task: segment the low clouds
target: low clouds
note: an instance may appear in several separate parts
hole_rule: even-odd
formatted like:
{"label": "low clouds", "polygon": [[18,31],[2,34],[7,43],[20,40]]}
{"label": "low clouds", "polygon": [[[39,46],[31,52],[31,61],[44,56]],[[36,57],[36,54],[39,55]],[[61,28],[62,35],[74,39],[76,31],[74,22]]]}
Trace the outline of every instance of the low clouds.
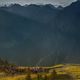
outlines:
{"label": "low clouds", "polygon": [[77,0],[0,0],[0,5],[8,4],[13,3],[19,3],[23,5],[25,4],[29,4],[33,3],[36,4],[34,3],[39,4],[49,4],[47,3],[51,4],[58,5],[66,6],[75,1]]}

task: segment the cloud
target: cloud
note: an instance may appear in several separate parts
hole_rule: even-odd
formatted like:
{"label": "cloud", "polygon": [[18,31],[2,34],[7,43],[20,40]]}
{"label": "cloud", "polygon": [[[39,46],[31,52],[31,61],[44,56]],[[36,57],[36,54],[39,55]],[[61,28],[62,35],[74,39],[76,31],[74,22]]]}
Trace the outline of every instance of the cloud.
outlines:
{"label": "cloud", "polygon": [[1,5],[6,4],[15,3],[19,3],[23,5],[26,4],[36,3],[37,4],[46,4],[50,3],[56,5],[61,5],[66,6],[73,2],[73,1],[77,1],[75,0],[0,0],[0,3]]}

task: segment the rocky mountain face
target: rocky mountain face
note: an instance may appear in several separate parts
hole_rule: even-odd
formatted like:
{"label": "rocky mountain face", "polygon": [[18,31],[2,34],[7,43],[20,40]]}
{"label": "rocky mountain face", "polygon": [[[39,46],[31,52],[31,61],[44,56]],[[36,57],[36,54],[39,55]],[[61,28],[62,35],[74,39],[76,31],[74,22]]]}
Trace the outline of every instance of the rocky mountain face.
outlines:
{"label": "rocky mountain face", "polygon": [[48,4],[46,5],[36,5],[34,4],[23,6],[16,4],[9,6],[8,7],[4,6],[0,8],[0,54],[1,52],[0,56],[8,59],[18,64],[25,65],[50,65],[60,63],[80,63],[79,61],[80,59],[80,9],[80,1],[77,1],[68,6],[63,8],[60,6],[57,8],[56,8],[52,5]]}

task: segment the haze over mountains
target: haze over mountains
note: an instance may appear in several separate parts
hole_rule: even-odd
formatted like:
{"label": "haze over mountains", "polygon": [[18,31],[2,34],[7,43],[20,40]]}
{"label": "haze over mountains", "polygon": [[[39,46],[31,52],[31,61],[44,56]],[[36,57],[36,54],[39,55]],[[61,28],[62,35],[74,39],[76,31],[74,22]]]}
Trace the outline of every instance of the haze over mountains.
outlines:
{"label": "haze over mountains", "polygon": [[66,7],[60,7],[56,8],[52,5],[48,4],[44,5],[37,5],[33,4],[24,6],[19,6],[21,5],[16,4],[9,6],[8,7],[4,6],[0,8],[0,56],[4,58],[6,58],[18,64],[25,65],[51,65],[57,63],[80,63],[79,61],[80,59],[80,9],[80,1],[77,1]]}
{"label": "haze over mountains", "polygon": [[55,17],[55,16],[59,11],[59,9],[54,7],[54,6],[50,4],[42,5],[38,5],[34,4],[22,6],[18,4],[13,4],[8,7],[3,7],[3,9],[7,10],[9,12],[17,14],[24,17],[32,19],[38,21],[42,23],[47,23],[48,22]]}

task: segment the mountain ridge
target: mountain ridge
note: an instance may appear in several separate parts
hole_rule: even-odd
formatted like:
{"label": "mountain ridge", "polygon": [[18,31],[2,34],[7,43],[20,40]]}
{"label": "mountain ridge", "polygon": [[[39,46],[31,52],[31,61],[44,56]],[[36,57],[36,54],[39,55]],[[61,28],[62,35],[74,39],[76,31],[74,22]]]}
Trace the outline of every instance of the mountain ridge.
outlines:
{"label": "mountain ridge", "polygon": [[33,5],[23,7],[18,5],[18,7],[17,8],[13,6],[14,7],[1,7],[0,10],[0,48],[0,56],[7,58],[8,58],[12,61],[18,63],[16,64],[29,65],[49,65],[63,63],[79,63],[80,57],[79,59],[80,53],[79,55],[80,49],[80,36],[79,38],[80,32],[80,13],[79,7],[80,9],[80,2],[77,1],[68,6],[63,8],[59,7],[59,9],[55,8],[50,5],[46,5],[45,7]]}

